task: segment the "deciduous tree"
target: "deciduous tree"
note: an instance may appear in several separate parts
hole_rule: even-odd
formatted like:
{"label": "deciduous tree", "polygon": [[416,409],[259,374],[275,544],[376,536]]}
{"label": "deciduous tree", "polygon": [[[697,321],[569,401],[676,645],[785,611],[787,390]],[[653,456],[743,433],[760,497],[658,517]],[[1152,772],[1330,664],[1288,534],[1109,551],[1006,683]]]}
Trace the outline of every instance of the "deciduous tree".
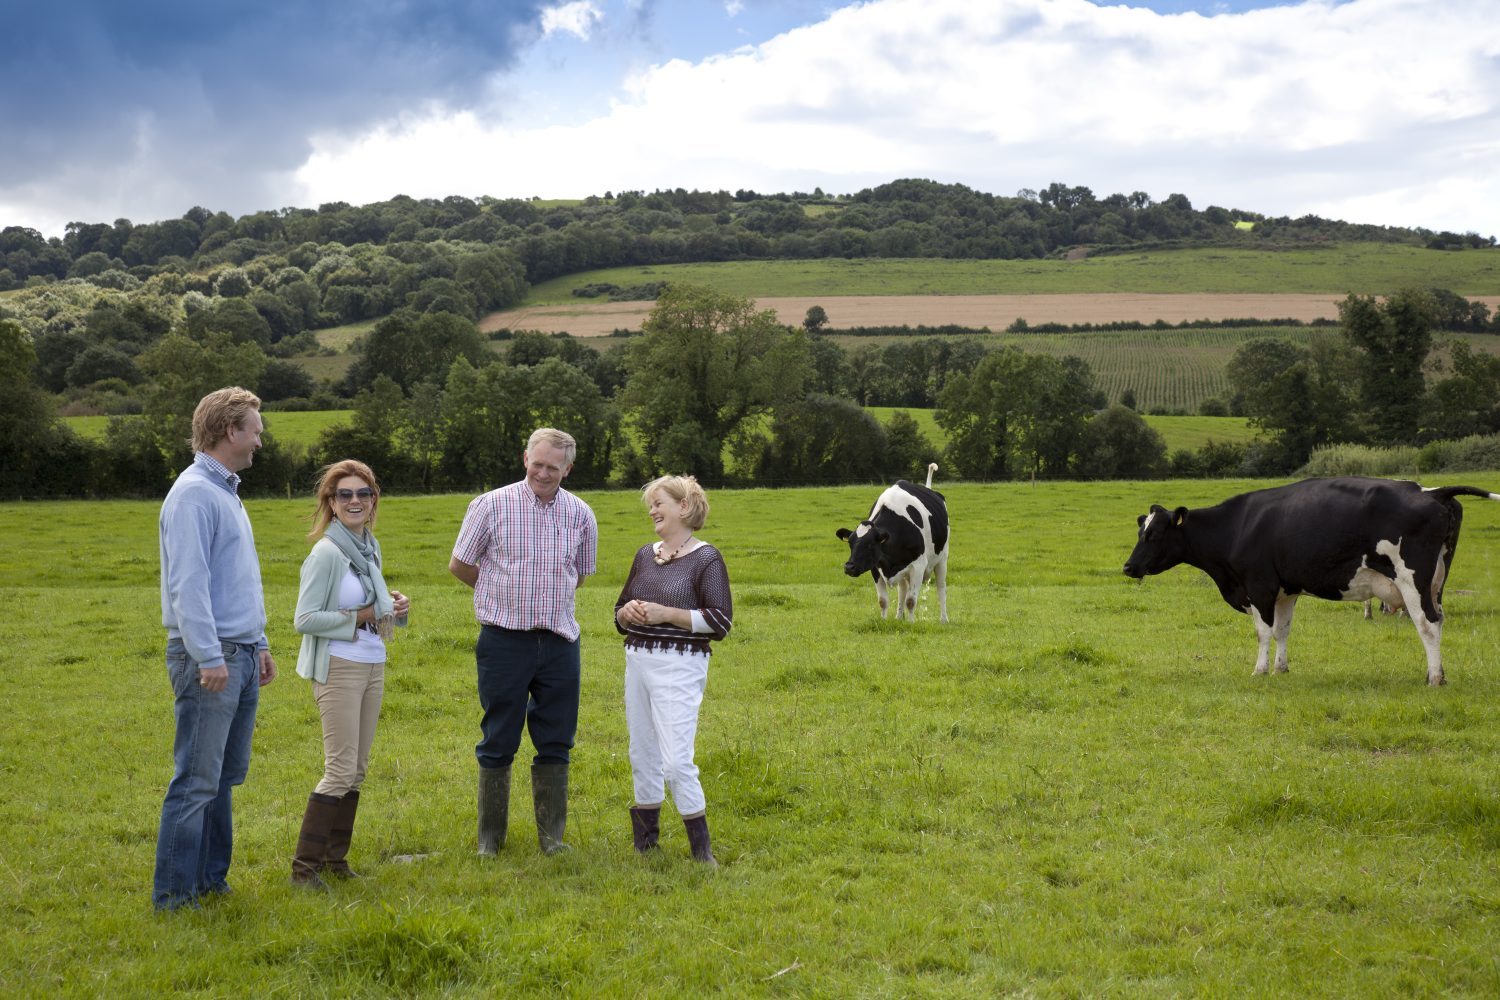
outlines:
{"label": "deciduous tree", "polygon": [[640,436],[648,463],[657,470],[693,474],[708,482],[723,481],[723,447],[752,419],[783,403],[799,400],[812,371],[805,333],[781,325],[772,310],[757,310],[751,300],[699,287],[673,285],[662,296],[643,325],[643,336],[632,344],[627,355],[627,381],[622,391],[622,404]]}

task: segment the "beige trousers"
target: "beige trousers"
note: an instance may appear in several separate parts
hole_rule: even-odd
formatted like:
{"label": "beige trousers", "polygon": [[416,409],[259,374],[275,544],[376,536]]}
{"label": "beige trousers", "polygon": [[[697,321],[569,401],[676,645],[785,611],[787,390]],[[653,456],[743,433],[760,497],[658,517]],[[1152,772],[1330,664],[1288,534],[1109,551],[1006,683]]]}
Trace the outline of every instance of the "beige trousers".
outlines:
{"label": "beige trousers", "polygon": [[321,716],[325,756],[325,773],[315,792],[340,798],[351,791],[358,790],[365,776],[383,697],[384,663],[366,664],[330,656],[327,683],[312,683],[314,697]]}

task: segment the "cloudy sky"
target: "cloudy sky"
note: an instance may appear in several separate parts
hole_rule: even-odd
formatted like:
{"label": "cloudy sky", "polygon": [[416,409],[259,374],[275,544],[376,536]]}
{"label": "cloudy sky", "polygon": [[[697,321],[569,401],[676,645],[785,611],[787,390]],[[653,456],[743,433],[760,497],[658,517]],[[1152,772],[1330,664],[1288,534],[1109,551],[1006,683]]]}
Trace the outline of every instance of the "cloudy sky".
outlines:
{"label": "cloudy sky", "polygon": [[1118,0],[567,0],[539,3],[492,0],[67,0],[57,3],[0,0],[7,38],[0,64],[13,96],[0,102],[0,222],[61,236],[66,223],[175,218],[196,204],[233,214],[334,201],[363,203],[395,196],[579,197],[629,189],[684,188],[845,193],[901,177],[924,177],[1005,195],[1059,181],[1105,193],[1187,194],[1193,204],[1500,235],[1500,23],[1493,0]]}

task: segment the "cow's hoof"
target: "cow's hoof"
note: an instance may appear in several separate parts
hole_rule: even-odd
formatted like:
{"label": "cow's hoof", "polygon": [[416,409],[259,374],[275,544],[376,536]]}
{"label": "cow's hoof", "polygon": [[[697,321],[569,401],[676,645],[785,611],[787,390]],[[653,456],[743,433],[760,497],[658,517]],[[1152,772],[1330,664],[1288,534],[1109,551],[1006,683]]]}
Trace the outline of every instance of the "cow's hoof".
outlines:
{"label": "cow's hoof", "polygon": [[1289,672],[1289,668],[1286,666],[1277,666],[1274,672],[1278,674],[1285,674]]}
{"label": "cow's hoof", "polygon": [[1446,677],[1440,674],[1435,677],[1431,676],[1428,677],[1428,682],[1429,686],[1444,686],[1446,683]]}
{"label": "cow's hoof", "polygon": [[1263,667],[1258,667],[1253,670],[1252,675],[1257,677],[1262,676],[1267,676],[1269,672],[1267,668]]}

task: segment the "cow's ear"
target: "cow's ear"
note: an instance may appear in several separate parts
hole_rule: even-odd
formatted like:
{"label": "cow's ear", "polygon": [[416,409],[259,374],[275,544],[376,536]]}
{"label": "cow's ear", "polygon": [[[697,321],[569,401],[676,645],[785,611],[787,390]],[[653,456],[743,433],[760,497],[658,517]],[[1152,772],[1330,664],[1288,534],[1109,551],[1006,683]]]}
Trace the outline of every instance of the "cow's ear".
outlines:
{"label": "cow's ear", "polygon": [[1179,526],[1184,523],[1188,510],[1185,506],[1176,508],[1173,514],[1172,522],[1174,526]]}
{"label": "cow's ear", "polygon": [[847,541],[852,534],[852,533],[849,529],[840,527],[842,528],[837,529],[836,534],[839,539]]}
{"label": "cow's ear", "polygon": [[1146,519],[1146,515],[1139,515],[1137,521],[1139,527],[1144,527]]}

